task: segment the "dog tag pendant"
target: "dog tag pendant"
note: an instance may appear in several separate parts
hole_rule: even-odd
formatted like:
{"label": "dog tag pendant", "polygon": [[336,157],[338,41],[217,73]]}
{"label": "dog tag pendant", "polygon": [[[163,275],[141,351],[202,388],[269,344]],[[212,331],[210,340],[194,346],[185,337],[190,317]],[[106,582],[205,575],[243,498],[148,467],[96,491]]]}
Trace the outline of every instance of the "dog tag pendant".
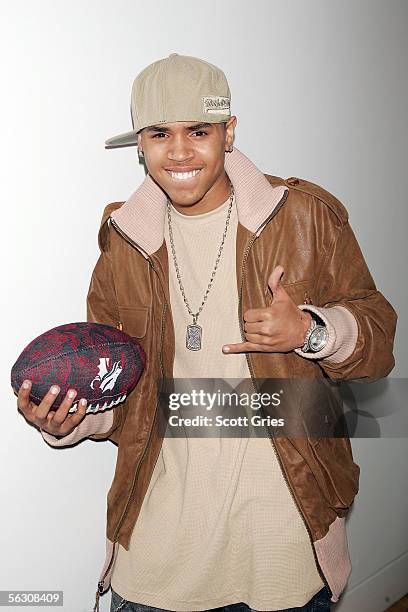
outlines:
{"label": "dog tag pendant", "polygon": [[195,351],[201,349],[202,330],[201,326],[196,324],[196,318],[194,318],[194,323],[187,326],[186,339],[186,345],[187,349]]}

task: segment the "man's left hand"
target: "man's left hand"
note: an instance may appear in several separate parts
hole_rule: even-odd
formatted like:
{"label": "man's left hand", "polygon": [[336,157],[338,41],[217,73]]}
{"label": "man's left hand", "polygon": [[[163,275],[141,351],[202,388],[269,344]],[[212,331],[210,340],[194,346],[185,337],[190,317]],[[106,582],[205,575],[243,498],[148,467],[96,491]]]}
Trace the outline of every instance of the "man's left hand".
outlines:
{"label": "man's left hand", "polygon": [[246,342],[224,345],[222,349],[224,353],[238,353],[251,351],[266,352],[288,352],[303,346],[306,333],[309,327],[311,319],[310,313],[301,311],[285,290],[280,281],[284,268],[278,264],[267,281],[273,297],[270,307],[250,309],[244,313],[244,327]]}

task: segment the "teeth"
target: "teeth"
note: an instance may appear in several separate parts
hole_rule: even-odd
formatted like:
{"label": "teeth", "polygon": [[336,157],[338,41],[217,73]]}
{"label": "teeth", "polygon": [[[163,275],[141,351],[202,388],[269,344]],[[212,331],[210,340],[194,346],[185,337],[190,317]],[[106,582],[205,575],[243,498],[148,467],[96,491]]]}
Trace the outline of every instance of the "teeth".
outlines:
{"label": "teeth", "polygon": [[179,173],[180,172],[175,172],[169,171],[170,174],[173,179],[182,180],[187,180],[192,178],[196,176],[200,171],[200,169],[194,171]]}

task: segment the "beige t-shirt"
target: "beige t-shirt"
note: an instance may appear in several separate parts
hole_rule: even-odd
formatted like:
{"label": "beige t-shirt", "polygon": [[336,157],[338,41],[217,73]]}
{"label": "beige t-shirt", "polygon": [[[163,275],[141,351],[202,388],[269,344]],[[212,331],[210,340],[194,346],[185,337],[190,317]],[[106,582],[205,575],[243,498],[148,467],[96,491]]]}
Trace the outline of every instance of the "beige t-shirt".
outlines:
{"label": "beige t-shirt", "polygon": [[[140,513],[132,534],[129,552],[120,545],[111,580],[112,588],[127,600],[173,611],[201,611],[243,601],[253,610],[268,611],[303,606],[324,586],[316,566],[309,536],[283,476],[269,438],[244,437],[234,438],[165,437]],[[165,238],[169,253],[170,295],[176,342],[175,351],[174,378],[201,378],[250,379],[245,353],[225,355],[221,351],[223,344],[241,342],[238,314],[238,298],[236,276],[236,250],[237,210],[234,202],[226,239],[214,281],[197,322],[203,329],[201,350],[191,351],[185,347],[186,327],[192,321],[180,292],[170,248],[167,220],[165,226]],[[173,237],[183,285],[192,311],[198,310],[209,282],[223,234],[230,199],[210,213],[188,216],[172,209]]]}

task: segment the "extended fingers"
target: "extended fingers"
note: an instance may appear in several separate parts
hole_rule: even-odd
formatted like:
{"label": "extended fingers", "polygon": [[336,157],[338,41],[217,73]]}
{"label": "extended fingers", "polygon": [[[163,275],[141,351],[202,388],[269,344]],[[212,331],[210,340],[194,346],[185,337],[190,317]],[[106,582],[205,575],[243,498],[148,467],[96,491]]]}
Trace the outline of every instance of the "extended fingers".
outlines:
{"label": "extended fingers", "polygon": [[245,352],[256,351],[263,351],[263,345],[250,342],[242,342],[244,343],[229,344],[222,347],[223,352],[228,354]]}

